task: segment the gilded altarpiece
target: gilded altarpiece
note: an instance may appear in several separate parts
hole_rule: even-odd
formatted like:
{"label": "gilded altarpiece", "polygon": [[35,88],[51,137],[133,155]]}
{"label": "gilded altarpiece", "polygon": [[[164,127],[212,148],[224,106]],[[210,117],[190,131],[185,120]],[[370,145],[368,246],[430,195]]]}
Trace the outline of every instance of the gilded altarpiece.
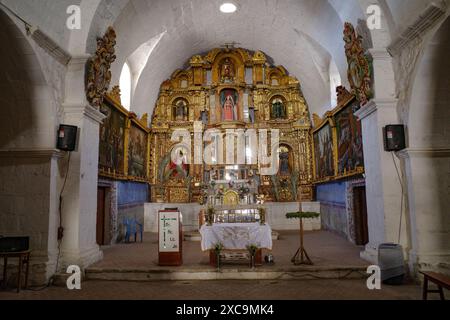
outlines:
{"label": "gilded altarpiece", "polygon": [[[201,202],[206,188],[215,187],[218,193],[227,194],[234,192],[242,196],[243,190],[257,188],[258,197],[264,195],[265,201],[283,201],[312,200],[312,183],[313,177],[311,124],[308,107],[301,91],[299,80],[289,75],[283,67],[270,65],[264,53],[254,52],[239,48],[213,49],[205,55],[198,55],[191,57],[187,70],[178,70],[173,73],[170,79],[162,83],[159,96],[151,119],[149,171],[149,179],[152,186],[152,199],[159,202],[178,203]],[[276,145],[268,145],[269,154],[274,153],[279,161],[279,170],[275,175],[269,176],[261,175],[261,168],[259,163],[253,159],[251,142],[246,142],[246,162],[236,164],[217,160],[227,158],[228,151],[224,148],[216,148],[216,140],[204,140],[203,135],[207,129],[216,129],[220,136],[224,136],[227,130],[244,130],[255,129],[259,138],[260,130],[279,130],[280,142]],[[194,164],[191,157],[194,151],[194,141],[199,139],[195,133],[200,131],[203,147],[213,147],[215,154],[211,163]],[[191,146],[180,147],[178,141],[171,141],[172,133],[177,129],[186,129],[191,135]],[[172,159],[171,154],[176,155],[177,160]],[[193,128],[196,123],[201,128]],[[235,152],[239,148],[236,143]]]}

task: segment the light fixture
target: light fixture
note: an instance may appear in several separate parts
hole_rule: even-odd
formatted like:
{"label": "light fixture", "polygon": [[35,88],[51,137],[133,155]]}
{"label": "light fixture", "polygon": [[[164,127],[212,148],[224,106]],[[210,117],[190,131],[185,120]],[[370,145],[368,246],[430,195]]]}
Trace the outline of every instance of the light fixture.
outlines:
{"label": "light fixture", "polygon": [[238,7],[234,4],[232,3],[223,3],[220,7],[220,11],[223,13],[232,13],[236,12],[237,8]]}

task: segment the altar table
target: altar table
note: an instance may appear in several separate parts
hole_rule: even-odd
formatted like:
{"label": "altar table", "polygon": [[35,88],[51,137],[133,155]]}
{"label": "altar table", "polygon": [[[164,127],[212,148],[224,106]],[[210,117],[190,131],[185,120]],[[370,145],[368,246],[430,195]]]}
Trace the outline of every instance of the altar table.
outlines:
{"label": "altar table", "polygon": [[272,231],[270,225],[261,225],[258,223],[224,223],[222,224],[214,224],[211,226],[203,225],[200,231],[202,238],[201,246],[203,251],[213,250],[218,243],[222,244],[225,250],[246,250],[248,245],[256,245],[258,248],[272,250]]}

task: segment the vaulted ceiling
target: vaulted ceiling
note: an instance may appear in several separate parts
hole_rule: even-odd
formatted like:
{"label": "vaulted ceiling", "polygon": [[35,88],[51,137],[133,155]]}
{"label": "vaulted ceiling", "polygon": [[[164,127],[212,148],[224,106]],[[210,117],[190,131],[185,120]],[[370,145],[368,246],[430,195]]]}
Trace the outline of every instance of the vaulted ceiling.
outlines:
{"label": "vaulted ceiling", "polygon": [[[91,53],[95,50],[95,39],[102,34],[108,25],[113,25],[118,33],[117,52],[118,58],[113,67],[113,84],[118,84],[123,64],[128,61],[135,79],[135,89],[131,108],[138,114],[152,113],[159,89],[160,84],[176,70],[185,66],[190,57],[230,42],[237,42],[239,47],[264,51],[276,65],[283,65],[291,74],[299,79],[306,98],[312,112],[322,113],[330,108],[331,100],[330,76],[341,78],[343,84],[347,85],[346,74],[347,67],[342,37],[343,23],[348,20],[357,26],[359,19],[365,18],[366,0],[246,0],[234,1],[238,6],[237,12],[230,14],[222,14],[218,9],[224,0],[59,0],[0,0],[15,10],[32,23],[39,26],[72,54]],[[423,9],[430,1],[418,0],[378,0],[386,13],[392,37],[406,25],[412,12]],[[83,21],[82,30],[70,32],[65,26],[67,6],[81,4]]]}

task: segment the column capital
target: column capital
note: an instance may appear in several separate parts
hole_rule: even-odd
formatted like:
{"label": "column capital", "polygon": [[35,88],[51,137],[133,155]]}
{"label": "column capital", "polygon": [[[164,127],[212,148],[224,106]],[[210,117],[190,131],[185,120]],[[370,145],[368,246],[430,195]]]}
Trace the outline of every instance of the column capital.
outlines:
{"label": "column capital", "polygon": [[371,55],[374,60],[383,61],[381,60],[387,61],[392,60],[392,57],[386,48],[372,48],[374,49],[369,49],[369,51]]}
{"label": "column capital", "polygon": [[65,116],[81,115],[86,117],[100,124],[101,124],[106,117],[105,115],[95,108],[87,104],[86,105],[82,105],[73,103],[73,104],[69,103],[65,103],[63,104]]}
{"label": "column capital", "polygon": [[91,55],[86,53],[85,54],[81,54],[73,56],[72,55],[70,62],[69,60],[69,65],[73,65],[85,63],[91,58]]}
{"label": "column capital", "polygon": [[398,100],[396,99],[371,99],[367,104],[362,107],[356,113],[355,111],[355,116],[361,120],[362,120],[368,117],[379,110],[383,110],[383,111],[391,109],[391,111],[396,111],[397,104]]}

